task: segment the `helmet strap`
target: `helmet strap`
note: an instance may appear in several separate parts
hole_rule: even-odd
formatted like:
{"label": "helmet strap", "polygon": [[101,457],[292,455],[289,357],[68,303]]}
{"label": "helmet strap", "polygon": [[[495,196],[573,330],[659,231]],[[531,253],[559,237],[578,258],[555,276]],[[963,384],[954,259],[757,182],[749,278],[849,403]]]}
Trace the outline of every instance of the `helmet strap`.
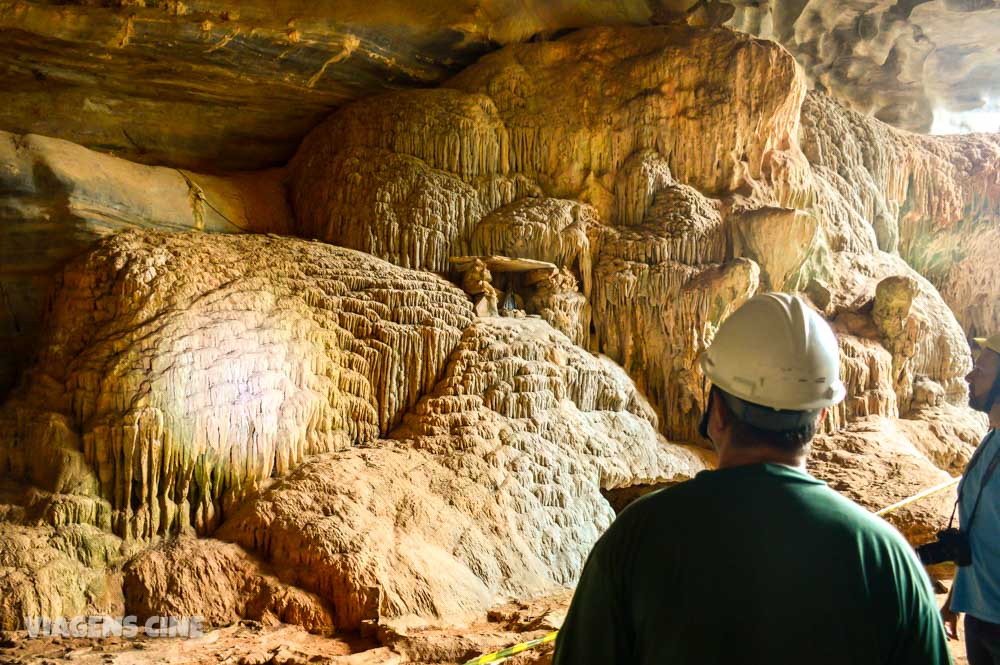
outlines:
{"label": "helmet strap", "polygon": [[699,433],[701,437],[707,440],[710,440],[708,429],[709,420],[713,402],[714,395],[716,391],[714,384],[709,391],[705,409],[699,425]]}

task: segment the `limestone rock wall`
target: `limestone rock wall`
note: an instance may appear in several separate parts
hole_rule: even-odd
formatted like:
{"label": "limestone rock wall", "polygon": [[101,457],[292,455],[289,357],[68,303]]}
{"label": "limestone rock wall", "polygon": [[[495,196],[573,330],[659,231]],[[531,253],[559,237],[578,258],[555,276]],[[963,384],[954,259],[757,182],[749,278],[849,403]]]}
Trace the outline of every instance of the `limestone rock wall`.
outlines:
{"label": "limestone rock wall", "polygon": [[[61,269],[32,367],[0,412],[0,473],[25,485],[3,520],[38,533],[67,526],[118,549],[97,561],[77,552],[62,566],[112,583],[88,596],[73,582],[48,594],[52,611],[116,602],[140,613],[204,606],[217,621],[274,616],[324,630],[413,615],[449,622],[501,601],[572,584],[590,547],[615,514],[601,492],[684,480],[713,462],[696,432],[707,386],[697,361],[723,320],[746,299],[764,288],[799,292],[839,333],[848,400],[831,411],[813,469],[873,507],[960,469],[985,425],[965,405],[964,375],[972,365],[964,331],[933,284],[950,284],[913,250],[926,227],[957,243],[967,228],[992,230],[997,174],[991,138],[938,142],[898,133],[810,93],[792,57],[777,45],[721,29],[676,25],[585,30],[497,50],[437,88],[389,93],[347,105],[309,134],[285,170],[221,178],[134,165],[57,141],[9,136],[3,156],[10,238],[37,251],[36,219],[80,251],[108,228],[143,226],[108,237]],[[3,587],[20,601],[1,621],[40,603],[15,573],[33,560],[21,550]],[[925,537],[938,516],[933,506],[899,522],[914,539]],[[48,276],[73,252],[60,248],[59,259],[24,258],[24,272]],[[159,569],[184,557],[192,563],[182,576],[163,576]],[[296,233],[313,241],[260,233],[202,233],[198,230]],[[989,286],[972,279],[954,282],[961,293]]]}
{"label": "limestone rock wall", "polygon": [[[451,256],[500,253],[549,261],[575,274],[588,301],[592,319],[566,324],[576,337],[620,362],[652,399],[665,435],[680,440],[693,441],[703,392],[693,360],[724,316],[759,287],[758,267],[745,262],[729,267],[709,267],[733,259],[724,203],[701,192],[730,197],[736,191],[758,192],[758,198],[803,198],[808,190],[809,167],[794,141],[804,84],[793,60],[778,47],[722,30],[696,30],[679,25],[631,30],[589,29],[553,41],[512,46],[485,57],[439,89],[396,93],[357,102],[338,112],[308,136],[290,166],[290,190],[299,233],[367,251],[402,265],[441,271]],[[805,257],[771,263],[768,278],[779,289]],[[706,70],[696,62],[708,51],[728,66]],[[679,294],[689,282],[688,298]]]}
{"label": "limestone rock wall", "polygon": [[0,110],[0,127],[8,131],[56,136],[144,163],[199,169],[254,169],[282,164],[294,153],[302,137],[333,109],[386,90],[435,86],[501,45],[553,38],[567,31],[592,26],[646,25],[665,22],[702,25],[723,23],[785,45],[803,67],[815,88],[829,92],[857,110],[908,129],[928,130],[934,108],[967,111],[998,95],[996,44],[999,8],[977,0],[924,0],[914,3],[830,0],[776,0],[766,3],[663,0],[346,0],[297,3],[286,0],[109,0],[104,2],[19,0],[0,7],[0,72],[5,82],[6,102]]}
{"label": "limestone rock wall", "polygon": [[[326,232],[328,221],[339,218],[344,204],[330,203],[325,190],[336,189],[339,162],[333,157],[356,147],[379,148],[418,159],[429,169],[444,170],[470,185],[481,184],[492,190],[502,187],[503,176],[524,175],[550,196],[576,199],[592,204],[607,223],[617,221],[612,214],[616,176],[627,160],[642,149],[658,152],[675,178],[706,193],[730,192],[748,181],[767,180],[774,154],[793,145],[804,83],[792,59],[773,43],[750,39],[725,30],[695,30],[679,25],[625,31],[599,28],[578,31],[556,41],[515,45],[488,55],[437,90],[413,91],[361,100],[337,112],[306,139],[292,163],[293,200],[300,232],[336,243],[343,234]],[[698,61],[703,53],[714,53],[726,67],[706,69]],[[449,226],[461,231],[460,216],[447,218]],[[351,232],[364,237],[369,231],[364,224]],[[635,90],[649,91],[636,98]]]}
{"label": "limestone rock wall", "polygon": [[1000,35],[1000,9],[994,3],[975,0],[922,0],[918,2],[831,2],[827,0],[777,0],[766,3],[735,2],[717,5],[716,12],[734,28],[781,42],[805,69],[815,89],[828,93],[854,109],[906,130],[930,132],[937,111],[971,111],[990,104],[1000,91],[995,75],[1000,63],[1000,57],[993,46]]}
{"label": "limestone rock wall", "polygon": [[[579,318],[561,324],[579,340],[619,361],[651,398],[666,436],[692,442],[705,391],[695,360],[727,313],[759,288],[807,291],[831,319],[846,309],[860,324],[851,332],[890,350],[892,396],[861,379],[850,406],[829,422],[835,429],[855,415],[897,416],[910,408],[916,380],[938,384],[952,404],[963,400],[969,362],[963,333],[933,287],[893,252],[915,234],[916,219],[964,214],[966,198],[991,211],[989,182],[998,172],[991,161],[948,167],[941,182],[934,175],[956,151],[925,140],[921,154],[903,147],[905,135],[812,94],[803,108],[804,82],[792,59],[779,47],[722,30],[672,26],[627,30],[589,29],[553,41],[512,46],[481,59],[440,89],[396,93],[357,102],[335,114],[308,137],[290,166],[290,187],[299,233],[369,251],[401,265],[441,271],[453,255],[502,253],[550,261],[576,276],[589,303],[590,335]],[[880,327],[871,319],[878,283],[899,277],[916,283],[909,302]],[[705,69],[696,62],[702,53],[715,53],[729,68]]]}
{"label": "limestone rock wall", "polygon": [[[712,459],[703,450],[670,444],[656,431],[656,414],[623,370],[608,359],[593,356],[539,318],[472,319],[472,304],[461,290],[429,272],[407,270],[353,250],[279,236],[131,231],[108,238],[63,270],[39,361],[0,413],[0,467],[5,475],[28,483],[37,495],[27,527],[87,529],[140,550],[106,565],[124,567],[116,588],[129,612],[150,615],[158,608],[184,614],[199,609],[214,623],[269,615],[320,630],[358,627],[364,619],[412,614],[450,619],[484,609],[509,596],[552,590],[575,579],[591,546],[613,516],[601,489],[689,478]],[[239,547],[190,538],[142,552],[160,536],[206,536],[214,533],[264,557],[273,570]],[[77,589],[56,589],[65,603],[42,607],[56,612],[85,607]],[[39,603],[29,598],[4,610],[12,617]]]}
{"label": "limestone rock wall", "polygon": [[392,88],[433,86],[500,44],[527,39],[533,34],[592,25],[618,25],[648,22],[657,8],[644,0],[587,1],[557,0],[527,4],[512,0],[460,0],[443,4],[434,0],[345,1],[310,3],[223,0],[75,2],[24,0],[4,6],[0,12],[0,71],[11,84],[6,104],[0,111],[0,126],[21,133],[40,133],[115,152],[136,161],[193,168],[252,169],[285,163],[305,134],[331,110],[347,102]]}

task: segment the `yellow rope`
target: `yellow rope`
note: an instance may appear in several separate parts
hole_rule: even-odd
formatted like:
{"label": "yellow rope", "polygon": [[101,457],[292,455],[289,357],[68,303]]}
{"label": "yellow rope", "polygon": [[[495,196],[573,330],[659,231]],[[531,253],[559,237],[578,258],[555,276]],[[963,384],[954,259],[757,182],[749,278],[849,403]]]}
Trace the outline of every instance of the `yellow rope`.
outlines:
{"label": "yellow rope", "polygon": [[922,491],[917,494],[890,505],[876,512],[875,515],[879,516],[883,516],[909,504],[921,499],[939,492],[956,484],[961,480],[961,476],[951,479],[938,485]]}
{"label": "yellow rope", "polygon": [[555,640],[559,631],[553,631],[540,638],[508,647],[504,649],[480,656],[468,661],[463,665],[477,665],[494,664],[499,663],[517,654],[537,647],[541,645]]}

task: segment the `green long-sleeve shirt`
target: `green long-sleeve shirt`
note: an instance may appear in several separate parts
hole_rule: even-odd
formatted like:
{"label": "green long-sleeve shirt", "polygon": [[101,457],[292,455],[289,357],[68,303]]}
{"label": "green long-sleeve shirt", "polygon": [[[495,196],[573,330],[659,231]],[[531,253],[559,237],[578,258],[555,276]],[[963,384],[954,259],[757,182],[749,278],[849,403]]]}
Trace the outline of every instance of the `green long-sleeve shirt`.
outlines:
{"label": "green long-sleeve shirt", "polygon": [[557,642],[553,665],[628,664],[668,665],[759,664],[834,665],[951,663],[939,614],[926,576],[910,547],[895,529],[844,498],[805,472],[777,464],[760,464],[701,473],[689,482],[646,496],[625,510],[592,550]]}

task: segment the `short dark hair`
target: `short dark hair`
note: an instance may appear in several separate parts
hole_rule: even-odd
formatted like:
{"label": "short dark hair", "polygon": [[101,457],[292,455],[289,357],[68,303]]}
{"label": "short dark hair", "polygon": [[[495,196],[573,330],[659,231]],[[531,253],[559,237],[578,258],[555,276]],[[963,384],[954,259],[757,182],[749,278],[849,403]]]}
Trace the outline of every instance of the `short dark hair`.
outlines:
{"label": "short dark hair", "polygon": [[[765,430],[740,420],[729,406],[727,399],[723,399],[724,391],[713,385],[711,389],[719,391],[718,400],[728,415],[732,426],[731,446],[743,448],[758,447],[768,447],[788,453],[795,453],[800,451],[811,442],[817,432],[818,418],[814,418],[803,424],[790,430],[778,431]],[[739,399],[732,396],[727,394],[730,399]]]}

